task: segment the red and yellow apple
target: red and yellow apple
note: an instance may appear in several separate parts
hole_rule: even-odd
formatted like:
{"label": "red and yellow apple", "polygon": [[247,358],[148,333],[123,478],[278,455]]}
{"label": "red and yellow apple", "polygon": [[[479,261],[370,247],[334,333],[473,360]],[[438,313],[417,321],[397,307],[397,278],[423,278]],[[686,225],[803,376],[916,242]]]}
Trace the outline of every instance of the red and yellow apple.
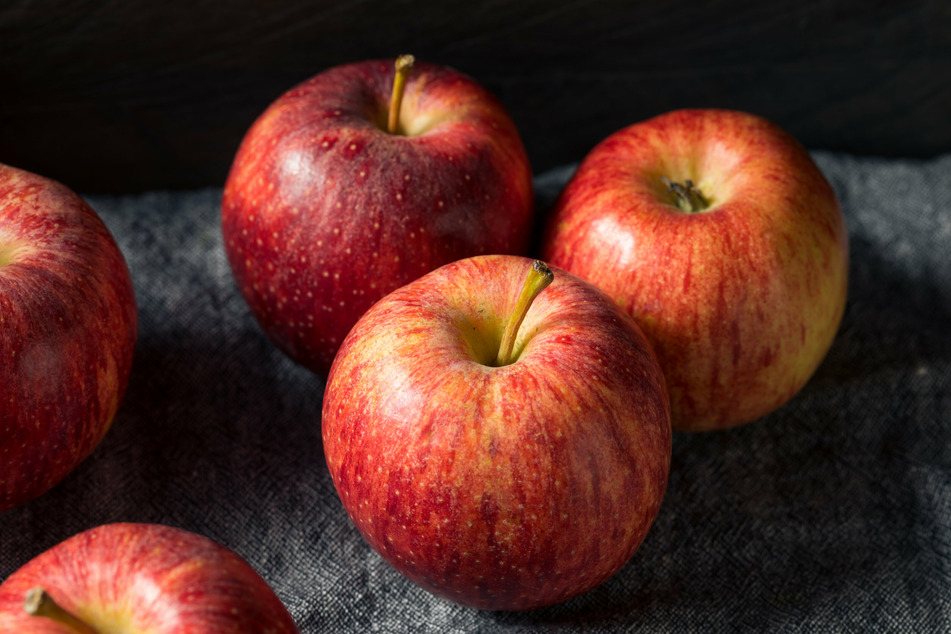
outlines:
{"label": "red and yellow apple", "polygon": [[65,186],[40,176],[0,164],[0,513],[41,495],[61,480],[92,452],[111,426],[126,387],[131,367],[137,331],[137,315],[133,287],[124,257],[101,219],[81,198]]}
{"label": "red and yellow apple", "polygon": [[21,634],[230,634],[241,632],[261,634],[290,634],[299,632],[291,616],[266,582],[238,554],[207,538],[185,530],[154,524],[120,523],[96,527],[69,538],[28,562],[0,585],[0,631]]}
{"label": "red and yellow apple", "polygon": [[551,284],[549,267],[518,256],[481,256],[450,263],[385,296],[362,317],[347,336],[333,364],[324,397],[322,421],[323,444],[329,470],[345,509],[366,540],[394,567],[423,588],[456,602],[485,609],[523,610],[559,602],[589,590],[620,570],[640,545],[659,510],[666,487],[671,455],[669,404],[662,373],[649,344],[632,319],[597,288],[557,268]]}
{"label": "red and yellow apple", "polygon": [[805,149],[790,135],[765,119],[745,113],[716,110],[681,110],[627,127],[604,140],[584,159],[554,205],[543,238],[542,257],[597,285],[634,317],[653,345],[668,380],[674,429],[707,430],[731,427],[765,416],[792,398],[813,374],[831,346],[844,312],[847,292],[848,246],[845,222],[833,190]]}
{"label": "red and yellow apple", "polygon": [[533,218],[533,195],[530,165],[515,126],[501,104],[474,80],[456,71],[431,64],[412,64],[406,55],[398,60],[361,62],[332,68],[293,88],[270,105],[249,130],[238,151],[224,189],[222,223],[226,253],[241,292],[268,337],[294,360],[322,375],[326,373],[343,338],[366,309],[385,294],[450,261],[477,254],[522,252],[527,249]]}

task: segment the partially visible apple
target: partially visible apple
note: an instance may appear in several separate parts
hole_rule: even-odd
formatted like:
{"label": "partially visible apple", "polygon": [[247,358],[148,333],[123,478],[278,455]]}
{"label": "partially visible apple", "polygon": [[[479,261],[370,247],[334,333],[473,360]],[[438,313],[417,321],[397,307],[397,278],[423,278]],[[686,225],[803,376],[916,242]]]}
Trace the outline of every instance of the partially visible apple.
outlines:
{"label": "partially visible apple", "polygon": [[642,542],[659,509],[665,492],[671,455],[669,404],[662,373],[648,342],[632,320],[597,288],[559,269],[552,274],[546,265],[516,256],[483,256],[453,262],[385,296],[360,319],[343,343],[330,372],[323,405],[322,435],[329,470],[345,509],[369,544],[400,572],[425,589],[456,602],[484,609],[522,610],[560,602],[600,584],[624,565]]}
{"label": "partially visible apple", "polygon": [[0,164],[0,513],[43,494],[76,467],[96,447],[112,423],[128,381],[136,338],[137,318],[133,288],[126,263],[118,247],[100,218],[80,197],[61,184],[31,173]]}
{"label": "partially visible apple", "polygon": [[760,418],[784,404],[804,386],[828,351],[843,315],[847,292],[848,246],[845,221],[832,188],[804,148],[778,126],[751,114],[717,110],[681,110],[625,128],[606,139],[585,158],[555,204],[543,238],[542,256],[600,287],[635,318],[655,348],[666,376],[675,430],[706,430],[730,427]]}
{"label": "partially visible apple", "polygon": [[409,55],[396,61],[369,61],[332,68],[297,86],[276,100],[250,128],[239,149],[224,188],[222,226],[227,255],[240,290],[267,336],[291,358],[321,375],[326,373],[343,338],[362,313],[386,293],[443,264],[477,254],[522,252],[527,249],[533,218],[533,194],[530,165],[515,126],[501,104],[475,81],[453,70],[430,64],[413,64]]}
{"label": "partially visible apple", "polygon": [[28,562],[0,585],[0,632],[27,634],[214,634],[237,633],[274,634],[299,632],[291,616],[266,582],[237,554],[210,539],[185,530],[155,524],[123,523],[99,526],[69,538]]}

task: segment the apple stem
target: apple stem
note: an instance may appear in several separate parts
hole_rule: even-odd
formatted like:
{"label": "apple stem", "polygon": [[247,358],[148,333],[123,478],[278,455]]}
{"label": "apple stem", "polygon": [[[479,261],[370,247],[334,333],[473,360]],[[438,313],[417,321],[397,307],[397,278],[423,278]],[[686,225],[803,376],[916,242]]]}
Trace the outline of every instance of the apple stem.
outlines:
{"label": "apple stem", "polygon": [[684,184],[672,181],[662,175],[661,180],[667,188],[667,192],[675,195],[678,208],[687,213],[696,213],[704,210],[709,207],[709,203],[704,197],[700,189],[693,184],[692,180],[687,179]]}
{"label": "apple stem", "polygon": [[496,367],[508,365],[513,361],[512,357],[518,331],[534,300],[554,279],[554,275],[548,265],[536,259],[532,264],[514,309],[506,325],[495,363]]}
{"label": "apple stem", "polygon": [[397,134],[399,127],[399,117],[406,81],[409,73],[415,62],[414,55],[401,55],[396,59],[395,66],[395,73],[389,109],[387,131],[391,134]]}
{"label": "apple stem", "polygon": [[63,608],[53,599],[45,589],[38,587],[28,591],[24,601],[24,610],[32,616],[49,618],[71,629],[78,634],[99,634],[98,631]]}

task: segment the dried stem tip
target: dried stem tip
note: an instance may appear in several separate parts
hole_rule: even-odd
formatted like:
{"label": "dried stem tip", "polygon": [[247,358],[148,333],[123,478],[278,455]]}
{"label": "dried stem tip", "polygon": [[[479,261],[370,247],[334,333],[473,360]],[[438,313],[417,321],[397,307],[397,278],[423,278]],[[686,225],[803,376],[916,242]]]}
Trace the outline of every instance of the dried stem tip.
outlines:
{"label": "dried stem tip", "polygon": [[678,208],[687,213],[694,213],[702,211],[709,207],[709,203],[705,198],[699,188],[695,186],[692,180],[687,180],[682,184],[678,182],[674,182],[662,175],[661,180],[667,188],[667,193],[674,194]]}

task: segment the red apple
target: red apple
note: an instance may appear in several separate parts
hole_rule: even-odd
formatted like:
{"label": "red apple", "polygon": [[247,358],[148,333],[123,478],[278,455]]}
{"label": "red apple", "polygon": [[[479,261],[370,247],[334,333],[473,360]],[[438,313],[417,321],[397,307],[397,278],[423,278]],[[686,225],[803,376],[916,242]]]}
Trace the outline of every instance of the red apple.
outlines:
{"label": "red apple", "polygon": [[212,540],[184,530],[153,524],[119,523],[93,528],[66,540],[28,562],[0,585],[0,631],[22,634],[104,634],[114,632],[130,634],[219,634],[241,632],[268,634],[299,632],[286,608],[263,579],[238,555]]}
{"label": "red apple", "polygon": [[126,263],[112,236],[94,211],[77,195],[61,184],[33,174],[0,164],[0,380],[0,513],[40,495],[64,478],[96,447],[110,426],[127,385],[136,337],[137,315],[133,289]]}
{"label": "red apple", "polygon": [[429,64],[407,65],[404,55],[397,73],[392,60],[357,63],[329,69],[282,95],[256,121],[241,144],[224,188],[222,222],[226,251],[235,278],[256,319],[273,342],[297,362],[325,375],[344,336],[366,309],[386,293],[449,261],[477,254],[522,252],[528,248],[533,212],[531,169],[515,126],[500,103],[473,80],[453,70]]}
{"label": "red apple", "polygon": [[828,351],[843,315],[847,291],[848,247],[844,219],[833,190],[801,144],[777,126],[751,114],[714,110],[685,110],[669,113],[623,129],[603,141],[585,158],[555,204],[543,238],[542,256],[600,287],[635,318],[653,345],[666,375],[675,430],[706,430],[724,428],[752,421],[780,407],[802,388]]}
{"label": "red apple", "polygon": [[668,399],[661,370],[649,345],[633,321],[597,288],[559,269],[543,293],[545,266],[517,256],[481,256],[448,264],[386,296],[366,313],[347,336],[330,371],[322,415],[323,443],[329,470],[345,509],[366,540],[395,568],[425,589],[459,603],[480,608],[514,610],[535,608],[568,599],[602,583],[626,563],[643,540],[660,507],[669,472],[671,436]]}

